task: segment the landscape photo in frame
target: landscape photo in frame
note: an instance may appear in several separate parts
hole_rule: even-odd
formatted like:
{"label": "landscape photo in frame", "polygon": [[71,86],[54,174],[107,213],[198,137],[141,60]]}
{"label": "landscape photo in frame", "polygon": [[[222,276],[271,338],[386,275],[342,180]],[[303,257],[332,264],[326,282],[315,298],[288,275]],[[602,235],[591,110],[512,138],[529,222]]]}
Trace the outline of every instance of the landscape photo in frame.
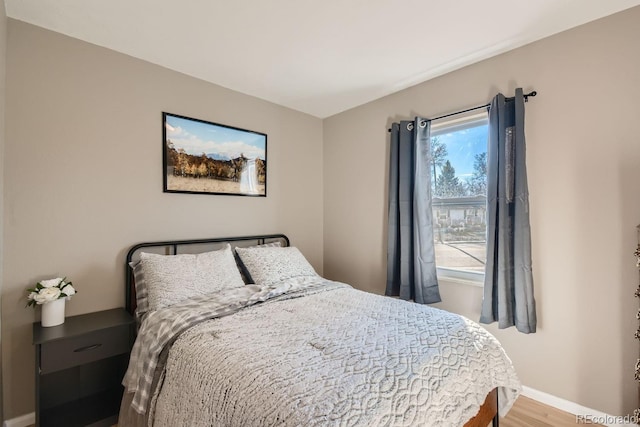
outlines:
{"label": "landscape photo in frame", "polygon": [[257,132],[186,117],[163,112],[163,158],[164,192],[250,196],[265,197],[267,182],[267,135]]}

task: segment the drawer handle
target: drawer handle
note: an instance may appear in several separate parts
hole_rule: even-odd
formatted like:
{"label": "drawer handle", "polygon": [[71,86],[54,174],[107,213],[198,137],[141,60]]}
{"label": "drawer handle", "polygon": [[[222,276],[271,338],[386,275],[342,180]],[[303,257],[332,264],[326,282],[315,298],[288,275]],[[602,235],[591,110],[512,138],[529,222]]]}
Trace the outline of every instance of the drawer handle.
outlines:
{"label": "drawer handle", "polygon": [[96,343],[98,344],[95,344],[79,348],[75,349],[74,352],[82,352],[92,350],[102,346],[102,344],[100,343]]}

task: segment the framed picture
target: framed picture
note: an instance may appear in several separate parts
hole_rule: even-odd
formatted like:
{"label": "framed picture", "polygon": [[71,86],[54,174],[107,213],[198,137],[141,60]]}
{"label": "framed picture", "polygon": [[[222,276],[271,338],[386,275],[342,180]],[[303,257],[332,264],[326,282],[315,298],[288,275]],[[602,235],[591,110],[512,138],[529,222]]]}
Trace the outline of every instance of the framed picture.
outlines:
{"label": "framed picture", "polygon": [[265,197],[267,185],[267,135],[261,133],[163,112],[163,160],[164,192],[250,196]]}

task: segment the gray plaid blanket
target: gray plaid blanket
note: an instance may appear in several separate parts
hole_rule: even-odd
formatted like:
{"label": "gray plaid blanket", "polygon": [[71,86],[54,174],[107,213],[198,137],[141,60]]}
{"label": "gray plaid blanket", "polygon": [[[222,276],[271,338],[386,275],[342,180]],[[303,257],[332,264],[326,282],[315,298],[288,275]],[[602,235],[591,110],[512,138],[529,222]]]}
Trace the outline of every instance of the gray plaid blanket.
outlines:
{"label": "gray plaid blanket", "polygon": [[192,299],[186,302],[148,313],[141,326],[131,353],[128,369],[123,381],[126,391],[134,394],[131,407],[140,414],[148,413],[153,384],[159,359],[163,350],[169,346],[185,331],[197,324],[206,320],[223,317],[237,312],[243,308],[271,300],[282,300],[338,288],[350,286],[338,282],[299,279],[295,281],[284,282],[276,286],[267,286],[249,285],[220,292],[215,294]]}

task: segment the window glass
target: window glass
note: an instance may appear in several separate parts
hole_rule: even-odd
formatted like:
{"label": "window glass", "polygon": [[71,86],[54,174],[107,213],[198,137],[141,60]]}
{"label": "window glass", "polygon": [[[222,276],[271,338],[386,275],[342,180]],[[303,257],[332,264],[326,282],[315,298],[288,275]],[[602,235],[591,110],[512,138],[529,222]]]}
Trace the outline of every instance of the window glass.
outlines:
{"label": "window glass", "polygon": [[431,141],[432,155],[431,169],[432,181],[432,200],[436,262],[439,276],[448,276],[471,280],[482,281],[486,259],[486,220],[487,152],[488,124],[485,112],[432,125]]}

